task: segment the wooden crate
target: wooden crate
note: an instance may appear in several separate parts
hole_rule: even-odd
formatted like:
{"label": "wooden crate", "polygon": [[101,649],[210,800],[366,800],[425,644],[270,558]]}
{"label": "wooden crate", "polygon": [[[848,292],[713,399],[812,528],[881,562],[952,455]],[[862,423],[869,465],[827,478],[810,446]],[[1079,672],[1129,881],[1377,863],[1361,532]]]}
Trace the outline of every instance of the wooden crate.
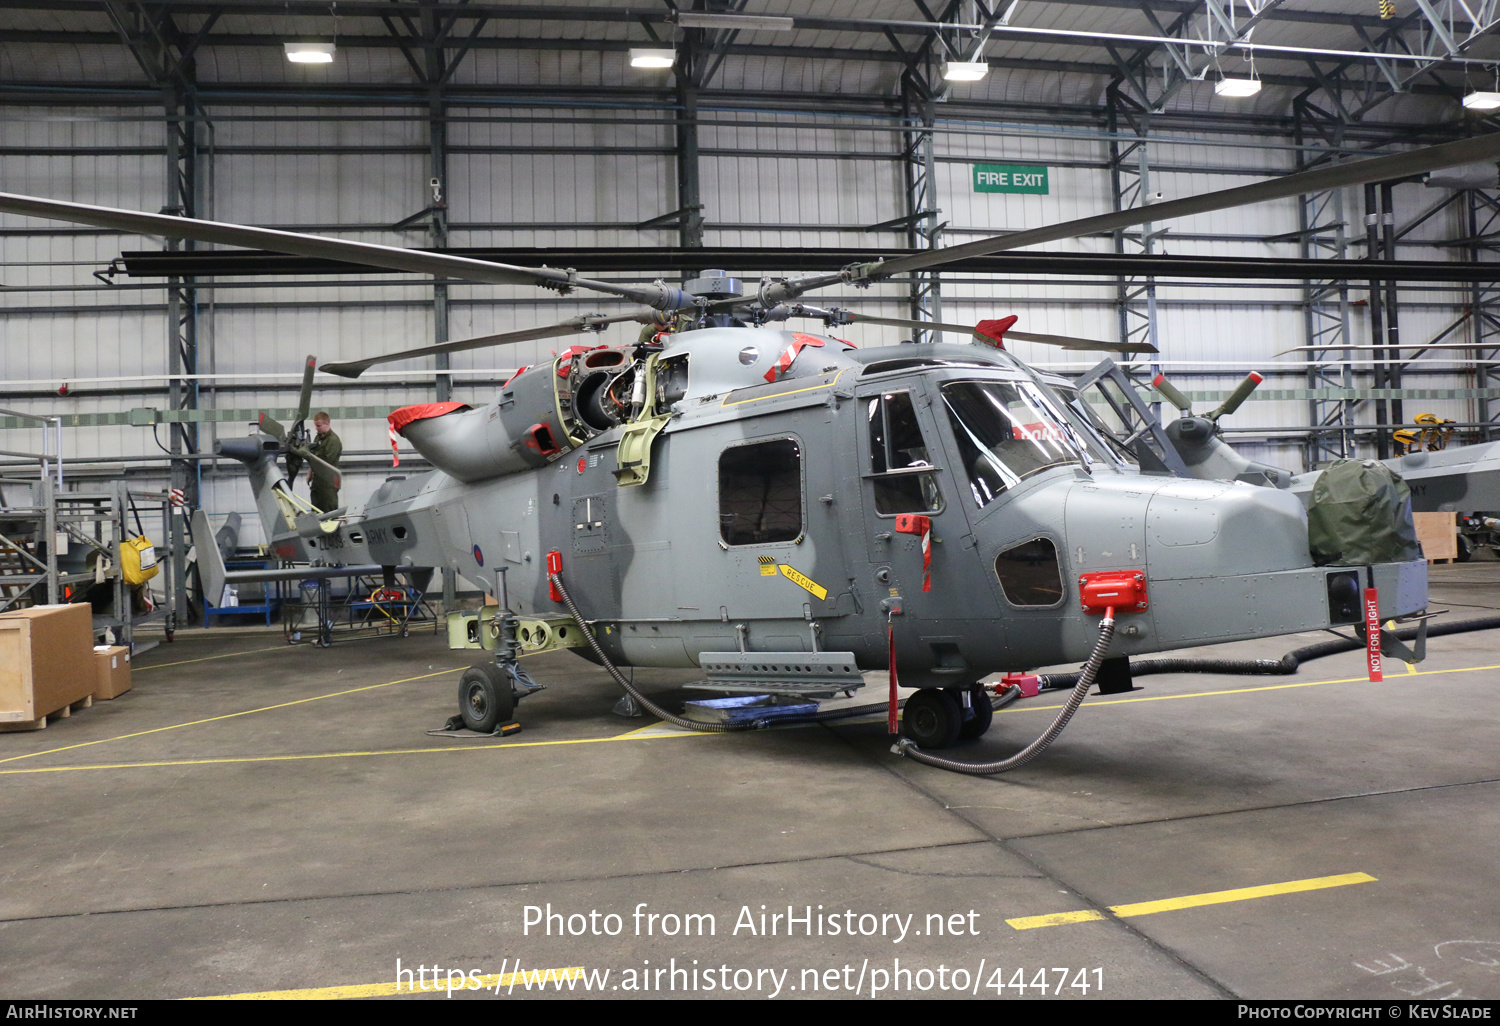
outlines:
{"label": "wooden crate", "polygon": [[1456,560],[1458,553],[1456,514],[1452,512],[1419,512],[1413,514],[1417,539],[1428,562]]}
{"label": "wooden crate", "polygon": [[36,607],[0,614],[0,731],[43,729],[50,718],[61,718],[92,704],[91,696],[96,687],[91,610],[87,604]]}

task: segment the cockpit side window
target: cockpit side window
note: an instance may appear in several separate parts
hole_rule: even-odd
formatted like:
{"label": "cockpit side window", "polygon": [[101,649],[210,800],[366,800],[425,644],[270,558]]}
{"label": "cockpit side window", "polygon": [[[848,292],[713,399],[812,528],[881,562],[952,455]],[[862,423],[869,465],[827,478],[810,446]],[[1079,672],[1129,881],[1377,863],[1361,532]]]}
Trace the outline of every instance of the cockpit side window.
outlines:
{"label": "cockpit side window", "polygon": [[878,515],[940,511],[942,501],[926,442],[923,437],[910,394],[906,392],[891,392],[862,400],[867,422],[870,460],[869,475],[873,480],[876,511]]}
{"label": "cockpit side window", "polygon": [[730,447],[722,452],[719,459],[719,502],[720,536],[724,543],[733,546],[795,541],[803,532],[802,461],[799,443],[795,439],[784,438]]}

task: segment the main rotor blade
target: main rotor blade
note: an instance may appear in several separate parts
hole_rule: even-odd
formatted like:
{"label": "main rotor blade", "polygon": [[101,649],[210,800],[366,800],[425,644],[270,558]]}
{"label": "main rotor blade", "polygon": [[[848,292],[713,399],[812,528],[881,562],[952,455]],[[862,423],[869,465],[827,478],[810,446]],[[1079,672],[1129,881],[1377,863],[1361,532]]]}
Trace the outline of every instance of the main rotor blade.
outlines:
{"label": "main rotor blade", "polygon": [[1444,168],[1500,159],[1500,132],[1393,155],[1315,169],[1249,185],[1013,233],[880,262],[869,268],[870,277],[883,277],[940,266],[961,259],[1191,215],[1355,185],[1394,180]]}
{"label": "main rotor blade", "polygon": [[476,282],[539,285],[567,288],[577,287],[626,298],[661,310],[677,310],[696,304],[694,298],[665,285],[625,286],[579,278],[562,269],[530,268],[458,256],[280,230],[133,211],[5,193],[0,193],[0,212],[34,216],[141,234],[271,250],[277,252],[359,263],[392,270],[431,274]]}
{"label": "main rotor blade", "polygon": [[[1049,334],[1027,333],[1010,329],[1004,332],[1004,338],[1040,343],[1073,350],[1137,353],[1157,353],[1157,348],[1147,343],[1132,342],[1118,343]],[[868,323],[970,334],[974,332],[976,326],[923,321],[911,319],[878,317],[844,311],[852,323]]]}
{"label": "main rotor blade", "polygon": [[647,309],[615,316],[584,315],[554,324],[517,330],[416,348],[357,361],[324,364],[321,368],[325,372],[349,378],[356,378],[371,366],[403,360],[578,333],[621,321],[636,320],[644,323],[654,318],[655,311]]}
{"label": "main rotor blade", "polygon": [[305,422],[309,414],[311,395],[316,368],[316,356],[309,354],[306,360],[300,394],[296,421],[299,425]]}
{"label": "main rotor blade", "polygon": [[1311,352],[1327,350],[1351,350],[1372,351],[1384,349],[1395,349],[1406,351],[1475,349],[1491,348],[1482,343],[1466,342],[1459,343],[1439,342],[1387,345],[1385,344],[1319,345],[1308,345],[1295,347],[1277,352],[1274,356],[1303,351]]}

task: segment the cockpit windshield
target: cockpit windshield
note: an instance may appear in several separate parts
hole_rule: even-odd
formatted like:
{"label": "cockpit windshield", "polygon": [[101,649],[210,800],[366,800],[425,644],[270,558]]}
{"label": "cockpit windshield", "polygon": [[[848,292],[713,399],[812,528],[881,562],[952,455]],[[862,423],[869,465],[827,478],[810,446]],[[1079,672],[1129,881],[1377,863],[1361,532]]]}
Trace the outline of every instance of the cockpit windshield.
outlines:
{"label": "cockpit windshield", "polygon": [[1077,420],[1086,431],[1095,449],[1102,451],[1122,466],[1139,466],[1139,460],[1134,453],[1119,442],[1115,436],[1105,425],[1099,414],[1089,402],[1085,401],[1076,388],[1060,386],[1055,384],[1051,388],[1075,415]]}
{"label": "cockpit windshield", "polygon": [[1055,465],[1092,465],[1095,458],[1066,415],[1033,383],[1022,381],[956,381],[942,385],[943,399],[976,503],[982,507],[1025,478]]}

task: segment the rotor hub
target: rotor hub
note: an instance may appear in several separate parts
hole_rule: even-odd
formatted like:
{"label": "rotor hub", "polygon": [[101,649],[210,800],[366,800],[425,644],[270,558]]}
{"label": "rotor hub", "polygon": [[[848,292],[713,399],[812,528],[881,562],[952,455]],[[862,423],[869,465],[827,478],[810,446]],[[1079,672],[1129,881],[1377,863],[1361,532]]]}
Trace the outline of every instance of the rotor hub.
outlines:
{"label": "rotor hub", "polygon": [[713,299],[738,298],[744,295],[743,283],[738,279],[728,275],[726,271],[717,268],[703,271],[701,276],[683,283],[682,290],[686,293],[697,297]]}

